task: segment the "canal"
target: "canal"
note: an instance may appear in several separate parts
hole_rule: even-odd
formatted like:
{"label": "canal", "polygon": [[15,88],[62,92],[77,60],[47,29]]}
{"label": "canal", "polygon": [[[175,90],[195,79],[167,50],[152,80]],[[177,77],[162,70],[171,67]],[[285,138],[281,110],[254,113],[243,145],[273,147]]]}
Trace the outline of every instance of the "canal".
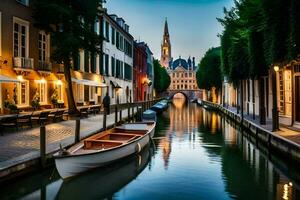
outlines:
{"label": "canal", "polygon": [[168,110],[159,117],[154,140],[145,150],[138,154],[105,168],[100,168],[64,182],[59,177],[56,171],[52,169],[39,173],[33,174],[8,184],[2,185],[0,189],[1,199],[131,199],[155,199],[238,199],[261,200],[276,199],[300,199],[300,170],[294,165],[271,154],[266,150],[257,148],[258,144],[251,142],[246,131],[240,131],[232,122],[216,113],[206,110],[194,104],[188,104],[182,99],[174,99]]}

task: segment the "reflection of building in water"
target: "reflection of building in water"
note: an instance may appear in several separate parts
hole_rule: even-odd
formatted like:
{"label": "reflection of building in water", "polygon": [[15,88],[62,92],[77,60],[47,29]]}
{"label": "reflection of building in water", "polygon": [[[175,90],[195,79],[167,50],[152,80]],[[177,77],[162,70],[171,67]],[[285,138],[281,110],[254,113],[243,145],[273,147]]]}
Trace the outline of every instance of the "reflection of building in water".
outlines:
{"label": "reflection of building in water", "polygon": [[230,124],[227,120],[226,122],[226,118],[222,118],[222,130],[223,136],[225,143],[225,144],[230,145],[236,145],[237,143],[237,130],[231,125]]}
{"label": "reflection of building in water", "polygon": [[222,127],[221,118],[218,114],[213,112],[207,111],[205,109],[201,109],[203,110],[199,111],[204,113],[198,116],[202,116],[200,125],[201,124],[210,129],[210,132],[213,134],[217,133],[218,130],[221,130]]}
{"label": "reflection of building in water", "polygon": [[170,119],[170,132],[174,132],[178,137],[183,136],[183,134],[189,132],[189,128],[192,127],[197,127],[199,124],[200,120],[199,119],[199,115],[196,113],[201,111],[201,108],[197,108],[195,104],[191,104],[191,105],[185,103],[185,99],[180,98],[182,99],[173,99],[173,104],[170,108],[170,113],[169,111]]}
{"label": "reflection of building in water", "polygon": [[164,165],[165,169],[167,169],[169,164],[169,161],[171,152],[171,148],[172,138],[170,134],[169,137],[162,138],[160,141],[160,145],[163,150],[163,154],[162,157],[163,155]]}

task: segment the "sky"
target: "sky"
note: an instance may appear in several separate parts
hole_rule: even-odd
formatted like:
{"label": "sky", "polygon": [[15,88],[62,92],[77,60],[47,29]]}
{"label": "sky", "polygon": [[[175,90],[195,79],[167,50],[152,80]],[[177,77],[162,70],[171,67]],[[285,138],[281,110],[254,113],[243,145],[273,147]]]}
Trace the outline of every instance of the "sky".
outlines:
{"label": "sky", "polygon": [[197,64],[208,49],[212,47],[216,47],[220,45],[220,40],[217,36],[223,29],[216,17],[223,17],[223,6],[228,8],[233,6],[233,0],[107,0],[105,6],[110,14],[114,13],[123,18],[130,27],[129,31],[137,41],[143,41],[147,43],[151,49],[155,58],[160,59],[161,53],[161,44],[163,36],[164,23],[167,17],[172,49],[172,56],[175,60],[180,56],[183,58],[196,57]]}

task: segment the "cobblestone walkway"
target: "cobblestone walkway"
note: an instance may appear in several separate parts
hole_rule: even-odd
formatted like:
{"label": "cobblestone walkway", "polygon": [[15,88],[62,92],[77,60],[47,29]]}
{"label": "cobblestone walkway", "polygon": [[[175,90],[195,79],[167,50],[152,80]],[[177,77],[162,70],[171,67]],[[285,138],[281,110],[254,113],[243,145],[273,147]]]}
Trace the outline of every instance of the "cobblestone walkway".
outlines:
{"label": "cobblestone walkway", "polygon": [[[287,139],[296,143],[300,144],[300,131],[293,127],[284,126],[280,125],[280,130],[275,132],[276,133],[281,136]],[[253,116],[244,114],[244,118],[248,120],[253,122],[263,128],[269,131],[272,131],[272,119],[269,119],[269,117],[266,121],[266,125],[260,125],[259,122],[259,116],[255,116],[255,119],[253,119]],[[227,109],[235,113],[237,113],[237,109],[234,107],[227,107]]]}
{"label": "cobblestone walkway", "polygon": [[[40,131],[39,127],[34,127],[36,128],[19,130],[18,132],[12,131],[6,133],[2,136],[0,136],[0,169],[10,164],[16,163],[19,160],[29,159],[31,157],[39,156],[40,136]],[[58,149],[61,143],[63,147],[74,143],[75,121],[71,120],[63,121],[64,122],[50,124],[46,125],[46,132],[47,152],[52,152]],[[101,129],[103,125],[103,115],[92,115],[89,117],[81,120],[80,131],[81,137],[85,137],[95,133]],[[115,116],[114,113],[107,116],[107,125],[114,125]],[[122,114],[123,118],[127,118],[127,110],[124,110]]]}

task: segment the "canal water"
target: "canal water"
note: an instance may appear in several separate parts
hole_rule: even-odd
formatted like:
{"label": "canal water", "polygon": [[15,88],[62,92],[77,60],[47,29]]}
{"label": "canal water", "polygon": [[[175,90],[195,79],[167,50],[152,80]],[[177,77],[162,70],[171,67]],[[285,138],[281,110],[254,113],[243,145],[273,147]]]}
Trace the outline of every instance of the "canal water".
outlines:
{"label": "canal water", "polygon": [[0,187],[0,199],[115,199],[142,200],[151,199],[155,200],[166,199],[246,199],[253,200],[284,199],[300,199],[300,173],[298,167],[271,154],[263,149],[258,149],[259,144],[253,143],[247,137],[247,132],[241,132],[227,119],[213,112],[205,110],[197,105],[185,103],[184,99],[174,99],[168,110],[159,117],[154,140],[145,150],[138,154],[105,168],[99,168],[64,182],[59,177],[56,171],[52,169],[31,175]]}

